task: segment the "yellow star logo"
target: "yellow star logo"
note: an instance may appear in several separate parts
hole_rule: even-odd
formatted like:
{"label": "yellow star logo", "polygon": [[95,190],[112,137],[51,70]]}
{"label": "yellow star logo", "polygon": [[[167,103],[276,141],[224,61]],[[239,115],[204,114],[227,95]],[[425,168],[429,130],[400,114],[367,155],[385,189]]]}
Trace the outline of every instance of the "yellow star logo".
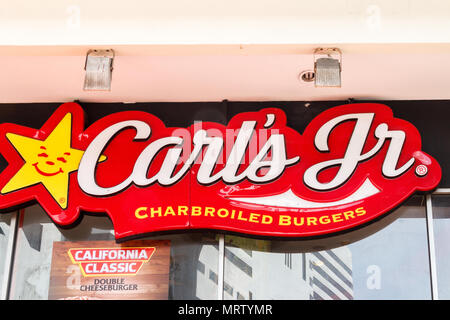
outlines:
{"label": "yellow star logo", "polygon": [[[25,163],[20,169],[2,189],[0,192],[3,194],[22,189],[40,183],[45,187],[61,208],[66,209],[68,204],[69,174],[78,169],[84,151],[72,148],[71,145],[71,137],[72,115],[68,112],[44,141],[7,132],[6,137],[20,155],[24,159]],[[100,161],[104,161],[107,157],[101,156]]]}

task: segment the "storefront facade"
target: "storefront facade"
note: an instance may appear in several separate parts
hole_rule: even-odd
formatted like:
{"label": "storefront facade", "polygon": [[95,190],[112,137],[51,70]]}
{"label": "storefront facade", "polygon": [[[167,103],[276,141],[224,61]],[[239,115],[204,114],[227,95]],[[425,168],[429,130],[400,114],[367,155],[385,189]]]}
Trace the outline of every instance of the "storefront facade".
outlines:
{"label": "storefront facade", "polygon": [[[0,15],[0,53],[0,300],[114,299],[289,300],[443,300],[450,299],[449,247],[450,213],[450,96],[448,76],[450,69],[450,4],[447,0],[357,1],[226,1],[165,2],[135,0],[124,5],[103,1],[43,1],[32,5],[19,0],[4,5]],[[222,143],[253,146],[252,135],[238,137],[240,129],[250,129],[254,123],[259,141],[244,168],[218,161]],[[93,50],[114,52],[104,91],[90,90],[87,73],[97,70],[86,59]],[[335,81],[331,86],[316,85],[317,53],[326,48],[340,55],[333,61]],[[204,128],[227,139],[222,140],[196,134]],[[183,137],[191,149],[179,151],[175,137]],[[118,131],[125,121],[128,126],[124,138]],[[146,141],[158,141],[153,148],[144,149]],[[43,170],[38,159],[50,169],[58,165],[58,171]],[[51,159],[54,143],[58,145],[56,158]]]}
{"label": "storefront facade", "polygon": [[[144,294],[131,295],[130,291],[116,292],[115,299],[260,299],[296,299],[300,300],[337,299],[448,299],[447,282],[450,278],[446,271],[449,204],[448,149],[442,147],[447,143],[441,137],[449,134],[445,116],[449,101],[371,101],[389,106],[395,116],[413,124],[421,134],[422,150],[437,159],[443,172],[437,187],[426,193],[416,192],[398,205],[393,211],[360,226],[335,233],[328,232],[318,237],[293,237],[287,238],[253,234],[244,230],[234,232],[222,227],[185,228],[163,232],[139,234],[132,237],[147,240],[170,240],[170,258],[164,263],[167,269],[164,280],[144,279],[144,283],[156,281]],[[84,247],[90,247],[117,239],[111,219],[103,215],[85,212],[77,225],[66,228],[57,227],[39,203],[14,211],[1,214],[2,291],[2,299],[105,298],[104,288],[82,285],[89,269],[79,267],[75,260],[64,265],[64,287],[76,290],[65,296],[58,296],[54,288],[55,278],[60,277],[54,264],[59,259],[55,252],[55,243],[65,242],[69,244],[86,240]],[[280,108],[286,114],[288,126],[300,133],[321,113],[341,105],[349,105],[356,101],[286,102],[236,102],[225,101],[218,103],[136,103],[132,110],[150,113],[160,119],[169,127],[186,127],[197,121],[226,124],[237,114],[271,108]],[[8,104],[2,106],[3,118],[7,122],[38,129],[46,122],[61,104]],[[86,127],[110,114],[130,110],[130,105],[118,103],[109,104],[81,103],[86,119]],[[153,257],[145,263],[151,265],[159,252],[159,242]],[[121,274],[125,284],[134,278]],[[109,275],[102,279],[118,279],[117,275]],[[148,294],[159,290],[164,293],[154,296]],[[177,112],[181,107],[185,112]]]}

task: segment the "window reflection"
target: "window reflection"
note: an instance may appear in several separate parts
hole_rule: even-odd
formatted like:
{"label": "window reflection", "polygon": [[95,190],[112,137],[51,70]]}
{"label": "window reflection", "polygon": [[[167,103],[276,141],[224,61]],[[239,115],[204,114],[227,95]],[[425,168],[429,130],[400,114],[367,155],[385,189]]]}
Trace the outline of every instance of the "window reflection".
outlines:
{"label": "window reflection", "polygon": [[336,249],[310,253],[306,254],[308,261],[310,275],[309,275],[311,290],[310,299],[315,300],[331,299],[336,300],[350,300],[354,298],[353,291],[352,260],[351,251],[348,247],[343,247]]}
{"label": "window reflection", "polygon": [[450,195],[432,196],[433,225],[435,242],[436,260],[437,283],[439,299],[450,299],[450,259],[448,258],[450,255],[450,243],[448,237],[450,230]]}
{"label": "window reflection", "polygon": [[367,238],[349,245],[353,259],[353,275],[355,299],[431,299],[431,289],[426,218],[425,199],[421,196],[415,196],[392,214],[399,215],[397,219],[386,227]]}
{"label": "window reflection", "polygon": [[7,256],[7,250],[9,242],[10,227],[11,217],[12,213],[8,214],[0,214],[0,292],[3,292],[3,286],[5,283],[5,277],[7,277],[5,267],[6,267],[5,262],[7,259],[6,254]]}
{"label": "window reflection", "polygon": [[57,228],[56,226],[39,206],[35,205],[24,210],[23,214],[19,216],[19,226],[16,243],[16,250],[13,267],[13,275],[11,284],[10,299],[31,300],[39,300],[48,298],[48,293],[53,245],[53,241],[84,240],[110,240],[114,239],[111,222],[106,217],[85,216],[79,225],[73,229],[67,230]]}
{"label": "window reflection", "polygon": [[[85,215],[79,225],[71,229],[61,229],[56,226],[39,206],[35,205],[26,209],[20,217],[13,268],[13,275],[11,284],[10,299],[24,299],[28,300],[47,299],[49,286],[53,245],[53,241],[81,241],[114,240],[113,226],[110,220],[103,216]],[[210,271],[217,275],[218,247],[218,242],[214,235],[197,233],[195,234],[166,235],[144,238],[153,240],[162,239],[171,240],[171,249],[169,283],[169,299],[217,299],[217,283],[208,279]],[[2,244],[2,237],[0,233],[0,249]]]}
{"label": "window reflection", "polygon": [[[307,300],[328,299],[431,299],[431,294],[424,198],[417,196],[412,198],[385,219],[356,231],[333,238],[315,241],[270,241],[227,235],[225,239],[223,299],[302,299]],[[67,230],[57,228],[38,205],[26,209],[24,214],[20,215],[10,295],[10,299],[47,299],[50,273],[53,241],[114,240],[114,235],[110,220],[105,217],[85,215],[78,226]],[[217,299],[219,248],[217,234],[199,233],[154,236],[145,239],[171,239],[171,251],[169,285],[169,299]],[[447,266],[445,257],[450,248],[444,238],[450,226],[447,222],[450,213],[448,197],[434,213],[438,258],[438,274],[443,298],[448,297],[445,293],[450,284],[450,275],[446,275]],[[0,215],[0,254],[4,254],[9,224],[8,215]]]}
{"label": "window reflection", "polygon": [[[198,259],[193,259],[198,261],[197,266],[195,286],[195,296],[194,298],[203,300],[214,299],[218,299],[218,265],[219,253],[218,240],[215,240],[214,243],[206,244],[201,247],[199,252]],[[178,297],[173,297],[176,299]]]}
{"label": "window reflection", "polygon": [[[431,294],[424,199],[421,195],[412,198],[390,215],[391,223],[384,222],[383,227],[370,235],[366,234],[368,229],[374,228],[376,224],[351,233],[361,239],[337,248],[333,238],[323,242],[329,246],[313,247],[307,245],[308,241],[270,241],[231,236],[226,236],[225,265],[224,279],[228,290],[224,289],[224,299],[303,299],[307,300],[326,299],[431,299]],[[350,243],[350,234],[339,237],[341,243]],[[316,241],[311,243],[321,243]]]}

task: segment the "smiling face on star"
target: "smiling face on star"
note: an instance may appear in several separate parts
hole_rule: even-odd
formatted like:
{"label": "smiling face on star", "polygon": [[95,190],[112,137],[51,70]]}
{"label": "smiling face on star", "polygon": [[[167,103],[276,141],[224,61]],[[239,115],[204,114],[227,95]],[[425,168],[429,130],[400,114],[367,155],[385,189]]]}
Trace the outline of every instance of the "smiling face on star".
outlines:
{"label": "smiling face on star", "polygon": [[1,190],[2,194],[18,190],[38,184],[43,185],[48,192],[63,209],[67,207],[68,198],[69,176],[70,173],[77,170],[84,151],[76,149],[71,147],[71,115],[67,114],[56,126],[45,139],[41,140],[12,133],[7,133],[6,137],[15,148],[20,155],[24,162],[19,170]]}
{"label": "smiling face on star", "polygon": [[[37,139],[33,137],[12,133],[6,133],[6,137],[17,152],[22,157],[23,163],[19,170],[12,177],[0,191],[1,194],[17,191],[31,186],[42,185],[58,204],[63,209],[67,208],[68,202],[69,174],[77,170],[84,152],[71,146],[72,135],[71,128],[71,114],[67,113],[53,129],[45,139]],[[102,155],[98,161],[103,161],[107,158]]]}
{"label": "smiling face on star", "polygon": [[38,152],[37,157],[37,161],[32,164],[38,174],[47,177],[55,176],[59,174],[63,174],[65,172],[64,167],[66,166],[71,155],[72,154],[68,151],[62,153],[58,150],[49,150],[48,147],[41,145]]}

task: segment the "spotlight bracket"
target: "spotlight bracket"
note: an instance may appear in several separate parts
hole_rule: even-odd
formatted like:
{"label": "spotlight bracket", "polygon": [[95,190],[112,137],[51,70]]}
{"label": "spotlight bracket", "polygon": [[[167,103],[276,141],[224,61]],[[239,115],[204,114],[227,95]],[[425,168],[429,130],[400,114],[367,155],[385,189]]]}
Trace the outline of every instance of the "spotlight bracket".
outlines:
{"label": "spotlight bracket", "polygon": [[[84,68],[86,72],[84,84],[84,90],[88,91],[95,90],[106,91],[110,91],[111,81],[111,76],[113,68],[113,64],[115,53],[113,49],[91,49],[87,51]],[[89,61],[90,57],[93,60]]]}
{"label": "spotlight bracket", "polygon": [[314,61],[314,69],[315,77],[314,81],[316,87],[341,87],[342,56],[342,52],[337,48],[316,48],[313,55]]}

